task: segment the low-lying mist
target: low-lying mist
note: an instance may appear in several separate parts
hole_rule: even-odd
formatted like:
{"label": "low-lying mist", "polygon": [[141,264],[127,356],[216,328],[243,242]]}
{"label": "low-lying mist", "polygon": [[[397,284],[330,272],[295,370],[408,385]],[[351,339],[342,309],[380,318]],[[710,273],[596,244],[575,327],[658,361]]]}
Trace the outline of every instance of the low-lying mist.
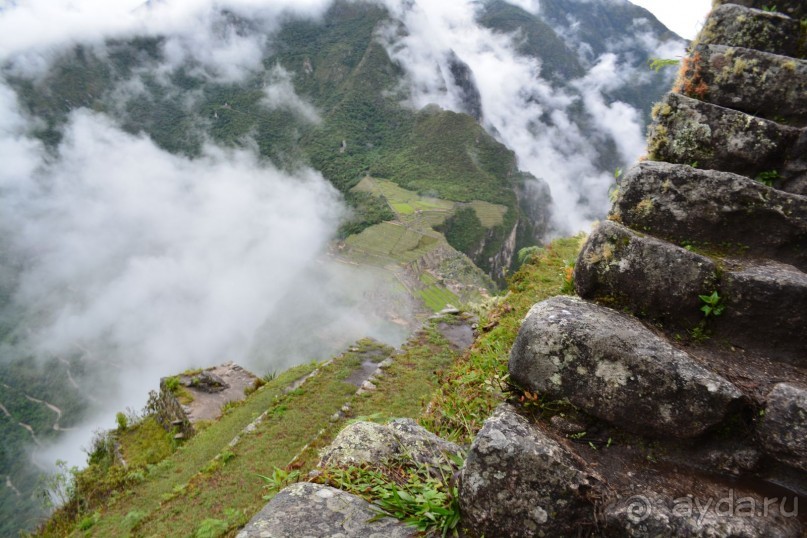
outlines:
{"label": "low-lying mist", "polygon": [[20,317],[23,337],[2,352],[7,359],[29,355],[42,359],[80,356],[91,370],[82,387],[97,404],[88,421],[38,458],[45,462],[63,458],[74,464],[84,463],[80,447],[86,445],[94,428],[111,425],[115,410],[143,407],[148,391],[157,387],[159,378],[186,369],[233,360],[261,374],[313,359],[324,359],[360,337],[372,336],[396,345],[406,337],[407,327],[390,322],[392,316],[408,322],[412,307],[404,295],[396,296],[383,273],[341,264],[327,257],[327,247],[346,210],[336,190],[314,170],[302,168],[290,174],[258,159],[253,149],[235,150],[206,145],[201,156],[193,159],[166,153],[145,136],[125,134],[108,117],[85,110],[72,113],[57,151],[51,153],[24,132],[30,127],[17,110],[13,95],[5,88],[0,90],[0,156],[5,164],[0,174],[4,274],[13,275],[14,289],[9,307]]}
{"label": "low-lying mist", "polygon": [[[552,83],[543,75],[541,60],[518,53],[517,46],[522,36],[495,32],[481,25],[477,19],[482,5],[472,0],[434,2],[426,0],[385,0],[385,4],[402,24],[403,28],[393,25],[383,36],[389,54],[406,69],[411,95],[411,105],[418,109],[433,102],[449,110],[464,111],[463,92],[452,80],[450,62],[457,58],[468,65],[481,98],[482,124],[517,154],[519,167],[548,183],[553,201],[553,234],[572,234],[588,228],[592,222],[603,217],[608,209],[608,188],[614,181],[614,170],[604,171],[601,166],[602,146],[609,141],[616,146],[621,166],[628,167],[644,152],[643,112],[621,101],[606,97],[619,88],[646,83],[652,74],[644,64],[639,70],[634,66],[635,60],[625,50],[638,46],[655,56],[668,58],[683,54],[684,42],[676,39],[660,42],[650,33],[646,20],[637,19],[622,39],[611,43],[607,52],[586,61],[588,71],[582,78],[567,81],[565,88]],[[565,39],[571,49],[590,50],[583,36],[574,35],[575,21],[571,19],[565,27],[556,25],[552,28]],[[540,13],[540,1],[522,0],[512,3],[534,14]],[[626,0],[613,0],[626,5]]]}
{"label": "low-lying mist", "polygon": [[[0,4],[0,172],[0,287],[8,298],[0,318],[12,311],[19,325],[16,342],[0,347],[0,359],[78,357],[90,366],[88,376],[78,381],[92,403],[85,422],[36,456],[41,465],[51,464],[58,458],[82,465],[92,429],[112,426],[115,411],[141,407],[161,376],[233,360],[262,375],[307,360],[326,358],[354,340],[368,335],[396,345],[405,339],[413,306],[385,272],[343,264],[328,255],[328,246],[347,211],[338,193],[317,171],[301,166],[281,169],[262,159],[248,140],[241,149],[223,148],[207,142],[195,158],[168,153],[143,134],[126,133],[111,117],[85,108],[70,112],[59,145],[47,148],[32,132],[43,129],[43,119],[27,117],[5,77],[42,78],[58,52],[81,42],[103,58],[105,40],[160,35],[162,64],[148,67],[148,75],[166,81],[181,67],[191,65],[201,77],[216,83],[237,83],[262,70],[272,31],[289,15],[320,19],[332,0],[183,0],[110,2],[102,0],[25,0]],[[518,35],[496,33],[477,23],[478,1],[380,0],[406,29],[379,33],[391,58],[404,68],[411,97],[407,104],[418,109],[432,103],[451,110],[463,111],[460,90],[450,82],[451,58],[467,64],[479,93],[483,126],[516,153],[521,168],[548,183],[553,199],[553,234],[575,233],[605,215],[613,173],[601,170],[599,143],[612,142],[625,166],[643,152],[642,112],[605,94],[647,77],[630,66],[619,42],[587,64],[587,74],[561,88],[543,78],[540,60],[517,53]],[[318,110],[295,93],[290,66],[277,66],[266,74],[263,104],[269,109],[286,109],[312,125],[321,121]],[[667,58],[684,42],[656,43],[638,22],[631,39]],[[138,72],[107,97],[118,95],[120,108],[144,87]],[[541,2],[521,0],[512,2],[536,14]],[[574,45],[573,20],[568,28],[557,29]],[[231,24],[226,11],[251,24]]]}

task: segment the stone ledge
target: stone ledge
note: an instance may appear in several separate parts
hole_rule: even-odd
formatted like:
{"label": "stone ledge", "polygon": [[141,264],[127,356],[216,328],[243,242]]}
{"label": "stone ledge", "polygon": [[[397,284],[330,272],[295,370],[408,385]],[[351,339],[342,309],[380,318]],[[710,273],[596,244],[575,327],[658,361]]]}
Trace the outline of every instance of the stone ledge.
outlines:
{"label": "stone ledge", "polygon": [[702,99],[711,103],[796,127],[804,127],[807,123],[807,61],[749,49],[714,45],[701,45],[694,50],[693,58],[709,90]]}
{"label": "stone ledge", "polygon": [[742,47],[789,56],[798,57],[800,50],[800,26],[799,21],[777,12],[770,12],[733,4],[725,4],[713,9],[697,39],[698,44],[712,44]]}
{"label": "stone ledge", "polygon": [[[700,168],[732,172],[754,178],[762,173],[777,171],[783,176],[783,180],[790,180],[787,164],[803,130],[760,118],[741,112],[687,97],[676,93],[669,93],[654,109],[654,122],[649,129],[648,152],[651,160],[690,165]],[[802,158],[802,155],[794,155],[793,159]]]}
{"label": "stone ledge", "polygon": [[611,218],[635,229],[648,232],[677,242],[706,243],[715,248],[742,250],[745,255],[767,257],[807,270],[807,197],[783,192],[746,177],[735,174],[710,170],[695,169],[690,166],[657,162],[643,162],[630,169],[620,181],[618,196],[612,208]]}

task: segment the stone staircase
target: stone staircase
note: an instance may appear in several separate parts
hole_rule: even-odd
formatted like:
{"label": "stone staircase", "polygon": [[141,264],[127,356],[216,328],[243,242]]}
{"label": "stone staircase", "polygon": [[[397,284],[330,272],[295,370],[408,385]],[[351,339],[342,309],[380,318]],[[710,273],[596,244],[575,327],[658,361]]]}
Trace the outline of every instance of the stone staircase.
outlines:
{"label": "stone staircase", "polygon": [[683,66],[675,89],[656,106],[648,140],[648,158],[623,176],[609,219],[594,230],[580,254],[575,271],[576,297],[557,297],[534,306],[526,318],[510,355],[510,380],[522,390],[521,406],[503,405],[475,439],[462,473],[460,492],[463,515],[473,534],[491,536],[598,535],[624,536],[803,536],[807,529],[807,214],[807,63],[805,53],[807,3],[802,0],[779,1],[774,13],[765,2],[747,0],[717,4]]}

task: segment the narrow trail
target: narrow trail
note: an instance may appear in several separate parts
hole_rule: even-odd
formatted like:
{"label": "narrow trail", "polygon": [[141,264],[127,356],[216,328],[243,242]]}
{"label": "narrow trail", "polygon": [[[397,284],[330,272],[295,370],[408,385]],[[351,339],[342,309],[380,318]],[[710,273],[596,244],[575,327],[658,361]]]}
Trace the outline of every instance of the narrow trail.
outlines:
{"label": "narrow trail", "polygon": [[7,488],[11,489],[14,494],[18,497],[22,496],[21,492],[17,489],[11,480],[11,477],[8,475],[6,475],[5,480],[5,484]]}
{"label": "narrow trail", "polygon": [[25,423],[17,421],[18,425],[22,427],[27,430],[30,434],[34,442],[37,446],[41,448],[42,446],[33,429],[31,426]]}
{"label": "narrow trail", "polygon": [[[40,447],[42,446],[37,437],[32,427],[24,422],[17,421],[17,424],[27,430],[31,435],[36,445]],[[13,420],[16,420],[15,418],[8,410],[4,405],[0,404],[0,407],[5,415]],[[2,384],[4,387],[11,388],[7,386],[9,385]]]}
{"label": "narrow trail", "polygon": [[27,394],[24,394],[25,398],[32,402],[38,403],[45,406],[55,413],[56,413],[56,420],[52,426],[53,430],[58,431],[69,431],[73,428],[62,428],[59,423],[62,417],[63,413],[61,409],[55,405],[49,402],[39,399],[33,397]]}
{"label": "narrow trail", "polygon": [[81,390],[78,384],[73,377],[70,370],[70,362],[65,359],[60,357],[56,357],[58,361],[66,365],[66,371],[68,380],[72,386],[76,389]]}

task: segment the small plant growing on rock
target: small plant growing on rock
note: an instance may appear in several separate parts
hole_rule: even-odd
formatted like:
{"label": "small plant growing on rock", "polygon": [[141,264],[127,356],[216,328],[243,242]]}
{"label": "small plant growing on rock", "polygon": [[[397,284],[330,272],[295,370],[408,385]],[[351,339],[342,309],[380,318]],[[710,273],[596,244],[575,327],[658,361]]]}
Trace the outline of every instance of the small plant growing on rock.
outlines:
{"label": "small plant growing on rock", "polygon": [[710,316],[715,317],[719,316],[725,311],[725,305],[721,304],[722,299],[716,290],[710,295],[699,295],[700,300],[704,303],[700,310],[704,312],[705,318]]}
{"label": "small plant growing on rock", "polygon": [[755,180],[760,182],[767,186],[771,187],[776,180],[780,178],[780,175],[776,170],[770,171],[762,172],[755,177]]}
{"label": "small plant growing on rock", "polygon": [[574,260],[572,261],[566,261],[565,266],[563,270],[563,274],[564,280],[561,289],[561,293],[571,295],[575,294],[574,279],[574,273],[576,261]]}
{"label": "small plant growing on rock", "polygon": [[264,500],[270,500],[275,494],[286,486],[290,484],[298,481],[300,474],[299,470],[287,471],[274,466],[271,476],[262,475],[258,475],[265,483],[264,488],[268,489],[270,493],[263,497]]}
{"label": "small plant growing on rock", "polygon": [[666,67],[678,65],[680,64],[680,59],[654,58],[650,58],[648,62],[649,68],[657,72]]}
{"label": "small plant growing on rock", "polygon": [[368,466],[329,470],[321,478],[325,483],[363,497],[367,500],[373,502],[381,509],[378,518],[384,517],[388,515],[400,520],[422,532],[437,531],[442,536],[456,535],[460,517],[457,487],[450,478],[461,464],[461,460],[444,463],[438,466],[431,466],[419,464]]}

